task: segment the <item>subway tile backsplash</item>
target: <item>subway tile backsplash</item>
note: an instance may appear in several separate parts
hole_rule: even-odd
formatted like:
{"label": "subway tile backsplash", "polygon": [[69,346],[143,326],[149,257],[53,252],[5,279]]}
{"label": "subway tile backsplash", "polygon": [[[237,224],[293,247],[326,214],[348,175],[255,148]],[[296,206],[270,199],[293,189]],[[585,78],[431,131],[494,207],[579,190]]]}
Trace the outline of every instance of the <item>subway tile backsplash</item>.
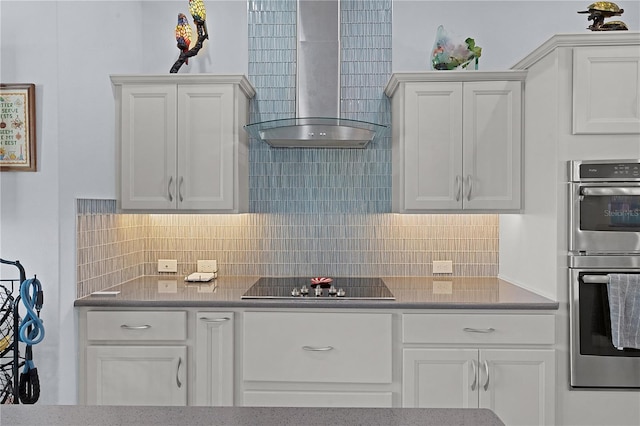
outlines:
{"label": "subway tile backsplash", "polygon": [[[157,274],[157,259],[178,259],[178,276],[194,272],[198,259],[217,259],[221,275],[302,276],[328,275],[336,276],[432,276],[431,264],[432,260],[452,260],[455,276],[496,276],[498,272],[498,215],[448,215],[348,214],[324,214],[254,213],[237,215],[173,214],[116,214],[109,212],[80,213],[83,209],[79,207],[77,219],[78,298],[140,276]],[[89,202],[96,200],[79,200],[78,205]]]}

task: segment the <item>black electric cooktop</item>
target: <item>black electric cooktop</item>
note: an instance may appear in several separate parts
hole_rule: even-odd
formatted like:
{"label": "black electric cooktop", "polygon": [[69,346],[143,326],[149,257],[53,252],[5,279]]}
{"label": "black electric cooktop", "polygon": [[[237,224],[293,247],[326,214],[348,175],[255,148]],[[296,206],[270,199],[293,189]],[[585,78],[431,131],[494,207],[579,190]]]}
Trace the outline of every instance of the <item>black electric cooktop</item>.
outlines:
{"label": "black electric cooktop", "polygon": [[311,277],[261,277],[242,297],[242,299],[267,299],[318,300],[337,299],[395,300],[395,298],[381,278],[342,277],[332,278],[332,282],[328,283],[314,284]]}

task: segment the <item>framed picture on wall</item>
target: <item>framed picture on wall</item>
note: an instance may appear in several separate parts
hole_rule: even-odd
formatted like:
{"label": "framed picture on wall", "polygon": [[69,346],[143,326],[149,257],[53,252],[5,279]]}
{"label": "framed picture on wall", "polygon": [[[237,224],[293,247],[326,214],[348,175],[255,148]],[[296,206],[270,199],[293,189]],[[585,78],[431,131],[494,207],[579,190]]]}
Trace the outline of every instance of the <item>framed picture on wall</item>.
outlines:
{"label": "framed picture on wall", "polygon": [[36,171],[36,146],[35,101],[35,84],[6,84],[0,83],[0,171]]}

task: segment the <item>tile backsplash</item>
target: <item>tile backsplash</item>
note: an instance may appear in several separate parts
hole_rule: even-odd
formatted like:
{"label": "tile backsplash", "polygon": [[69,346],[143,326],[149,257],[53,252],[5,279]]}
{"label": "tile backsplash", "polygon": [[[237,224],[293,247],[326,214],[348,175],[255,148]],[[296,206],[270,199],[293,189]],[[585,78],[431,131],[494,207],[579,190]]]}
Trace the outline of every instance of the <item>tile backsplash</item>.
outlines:
{"label": "tile backsplash", "polygon": [[[388,134],[371,143],[364,149],[272,149],[267,143],[251,138],[249,152],[250,212],[262,213],[383,213],[391,211],[391,142]],[[388,125],[391,121],[389,102],[384,95],[384,88],[392,73],[391,25],[392,21],[392,0],[340,0],[341,86],[341,118],[365,121]],[[251,122],[296,117],[296,0],[249,0],[248,5],[248,77],[256,89],[256,96],[252,103]]]}
{"label": "tile backsplash", "polygon": [[78,200],[77,233],[77,296],[81,297],[142,275],[157,274],[157,259],[177,259],[179,277],[194,272],[198,259],[216,259],[221,275],[302,276],[326,275],[337,276],[432,276],[431,264],[432,260],[452,260],[454,276],[496,276],[498,272],[498,215],[402,215],[386,213],[378,214],[308,214],[254,213],[235,215],[177,214],[115,214],[115,202],[103,201],[101,209],[85,209],[85,203],[101,204],[95,200]]}

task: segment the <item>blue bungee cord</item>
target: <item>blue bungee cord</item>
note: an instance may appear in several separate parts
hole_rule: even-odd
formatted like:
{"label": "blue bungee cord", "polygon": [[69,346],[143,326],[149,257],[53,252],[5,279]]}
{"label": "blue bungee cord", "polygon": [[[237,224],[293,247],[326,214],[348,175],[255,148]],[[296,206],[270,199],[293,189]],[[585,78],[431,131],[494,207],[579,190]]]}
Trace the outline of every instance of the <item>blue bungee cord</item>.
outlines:
{"label": "blue bungee cord", "polygon": [[[43,303],[43,296],[42,287],[40,282],[36,277],[23,281],[20,287],[20,294],[22,302],[26,308],[27,312],[19,327],[19,334],[20,340],[28,345],[34,345],[39,343],[44,339],[45,332],[42,320],[38,317]],[[31,289],[31,294],[28,293]]]}
{"label": "blue bungee cord", "polygon": [[19,329],[19,340],[26,344],[24,369],[20,376],[19,385],[19,395],[20,401],[24,404],[33,404],[38,400],[40,393],[40,387],[38,373],[32,358],[32,345],[38,344],[43,340],[45,333],[43,323],[39,316],[43,303],[43,296],[42,287],[40,282],[34,275],[34,278],[23,281],[20,287],[20,297],[22,302],[26,309],[27,313],[20,324]]}

